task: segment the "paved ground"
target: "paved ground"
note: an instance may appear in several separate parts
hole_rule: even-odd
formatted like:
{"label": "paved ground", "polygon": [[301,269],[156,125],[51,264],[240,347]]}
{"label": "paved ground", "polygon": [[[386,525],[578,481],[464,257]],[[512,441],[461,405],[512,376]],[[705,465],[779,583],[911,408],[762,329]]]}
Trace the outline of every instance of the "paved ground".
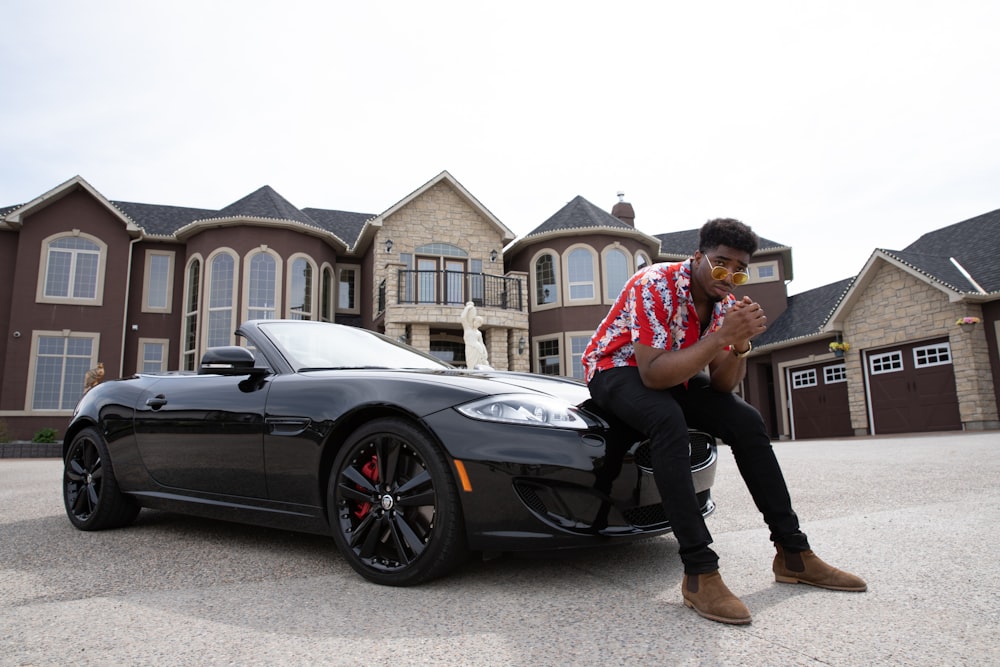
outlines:
{"label": "paved ground", "polygon": [[772,550],[728,452],[724,451],[715,493],[720,509],[710,520],[727,583],[753,611],[754,624],[735,628],[705,621],[680,604],[681,571],[670,535],[630,546],[557,556],[505,558],[471,565],[452,577],[415,589],[388,589],[363,582],[336,554],[331,540],[144,511],[135,527],[101,534],[74,531],[62,513],[58,460],[0,460],[0,665],[328,665],[845,665],[1000,665],[1000,434],[993,432],[781,443],[776,446],[804,526],[821,557],[867,578],[870,591],[858,595],[774,583],[769,567]]}

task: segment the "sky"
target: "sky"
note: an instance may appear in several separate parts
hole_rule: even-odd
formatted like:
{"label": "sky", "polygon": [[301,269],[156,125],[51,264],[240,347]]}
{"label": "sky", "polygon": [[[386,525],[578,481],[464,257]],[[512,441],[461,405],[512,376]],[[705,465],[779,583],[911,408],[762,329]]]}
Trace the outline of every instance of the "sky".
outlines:
{"label": "sky", "polygon": [[0,207],[25,203],[79,174],[110,200],[219,209],[268,184],[296,206],[382,213],[445,169],[517,236],[527,234],[578,195],[609,212],[621,190],[636,211],[636,228],[650,235],[697,228],[711,217],[738,217],[762,236],[793,248],[792,295],[858,274],[876,248],[901,249],[927,232],[1000,208],[1000,2],[953,0],[606,2],[546,0],[490,2],[186,0],[155,1],[0,0]]}

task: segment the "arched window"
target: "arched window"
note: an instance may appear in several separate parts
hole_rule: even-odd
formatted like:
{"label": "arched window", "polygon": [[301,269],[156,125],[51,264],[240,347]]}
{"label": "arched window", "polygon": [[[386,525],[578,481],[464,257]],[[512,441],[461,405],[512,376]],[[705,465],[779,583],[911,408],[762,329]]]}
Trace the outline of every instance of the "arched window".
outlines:
{"label": "arched window", "polygon": [[334,321],[333,285],[333,269],[328,265],[324,265],[322,269],[320,303],[320,317],[321,321],[328,322]]}
{"label": "arched window", "polygon": [[553,253],[547,252],[534,259],[534,303],[538,305],[557,304],[559,291],[556,262],[556,258]]}
{"label": "arched window", "polygon": [[102,305],[103,299],[104,269],[107,245],[95,237],[77,231],[55,235],[44,241],[36,296],[38,302],[59,303],[81,305]]}
{"label": "arched window", "polygon": [[592,302],[596,299],[594,254],[591,248],[580,246],[569,251],[567,257],[567,274],[568,296],[570,302]]}
{"label": "arched window", "polygon": [[233,343],[233,332],[235,328],[234,315],[236,258],[227,252],[220,252],[209,260],[208,306],[206,334],[206,347],[229,345]]}
{"label": "arched window", "polygon": [[277,262],[271,254],[265,251],[260,251],[250,257],[248,261],[247,288],[247,319],[273,319],[278,316],[277,289]]}
{"label": "arched window", "polygon": [[314,315],[314,272],[312,262],[304,256],[298,256],[292,258],[289,264],[288,279],[288,317],[292,319],[311,320]]}
{"label": "arched window", "polygon": [[620,248],[613,247],[606,250],[604,255],[605,277],[605,299],[609,301],[615,300],[630,276],[629,261],[628,255]]}
{"label": "arched window", "polygon": [[646,253],[640,251],[635,254],[636,267],[636,271],[645,267],[650,264],[650,260]]}
{"label": "arched window", "polygon": [[198,355],[200,296],[202,260],[200,256],[196,255],[189,260],[185,278],[184,313],[184,320],[182,334],[182,350],[181,369],[186,370],[195,370]]}

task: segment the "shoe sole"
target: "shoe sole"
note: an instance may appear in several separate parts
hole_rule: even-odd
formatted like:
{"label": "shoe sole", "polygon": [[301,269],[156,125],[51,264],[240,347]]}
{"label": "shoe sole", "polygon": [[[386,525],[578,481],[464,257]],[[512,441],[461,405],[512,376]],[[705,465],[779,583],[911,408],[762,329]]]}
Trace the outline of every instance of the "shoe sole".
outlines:
{"label": "shoe sole", "polygon": [[706,619],[722,623],[736,625],[744,625],[752,623],[752,617],[739,618],[737,619],[722,617],[706,613],[700,610],[696,607],[689,600],[685,599],[683,601],[685,605],[695,611],[699,615]]}
{"label": "shoe sole", "polygon": [[775,580],[780,583],[798,584],[799,583],[830,590],[849,592],[865,592],[867,589],[867,585],[860,587],[841,587],[822,584],[801,579],[794,577],[790,577],[779,575],[775,575]]}

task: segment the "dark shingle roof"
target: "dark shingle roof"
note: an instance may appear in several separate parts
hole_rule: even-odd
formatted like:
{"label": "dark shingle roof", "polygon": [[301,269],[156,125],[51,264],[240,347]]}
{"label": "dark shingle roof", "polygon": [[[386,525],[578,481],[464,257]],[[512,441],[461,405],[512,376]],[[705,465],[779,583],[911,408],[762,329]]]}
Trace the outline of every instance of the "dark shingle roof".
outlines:
{"label": "dark shingle roof", "polygon": [[16,205],[0,207],[0,218],[15,210],[23,205],[23,204]]}
{"label": "dark shingle roof", "polygon": [[333,233],[339,238],[352,245],[358,237],[361,232],[365,222],[375,217],[375,214],[370,214],[312,208],[301,209],[321,227]]}
{"label": "dark shingle roof", "polygon": [[[700,237],[700,228],[654,235],[661,243],[661,252],[670,255],[690,255],[698,249]],[[785,245],[759,236],[758,252],[785,248]]]}
{"label": "dark shingle roof", "polygon": [[170,236],[178,229],[195,220],[218,216],[217,212],[207,209],[203,209],[129,202],[111,201],[113,205],[125,214],[148,234],[163,236]]}
{"label": "dark shingle roof", "polygon": [[254,192],[222,209],[214,217],[222,218],[241,217],[283,220],[289,220],[316,227],[320,226],[309,216],[286,200],[269,186],[263,186]]}
{"label": "dark shingle roof", "polygon": [[821,333],[821,330],[844,294],[855,279],[848,278],[788,297],[786,310],[772,323],[764,333],[753,340],[755,345],[762,346]]}
{"label": "dark shingle roof", "polygon": [[636,230],[632,226],[625,223],[578,195],[544,222],[526,235],[528,237],[549,232],[582,229],[605,228]]}
{"label": "dark shingle roof", "polygon": [[1000,292],[1000,228],[1000,209],[925,234],[901,251],[884,251],[892,256],[960,292],[978,292],[978,289],[951,263],[951,258],[955,259],[985,291],[992,293]]}
{"label": "dark shingle roof", "polygon": [[170,236],[183,227],[195,221],[231,217],[245,217],[294,221],[331,232],[350,246],[357,240],[365,222],[373,218],[375,214],[359,213],[313,208],[298,209],[269,186],[265,186],[220,210],[115,201],[110,202],[125,214],[148,234],[162,236]]}

